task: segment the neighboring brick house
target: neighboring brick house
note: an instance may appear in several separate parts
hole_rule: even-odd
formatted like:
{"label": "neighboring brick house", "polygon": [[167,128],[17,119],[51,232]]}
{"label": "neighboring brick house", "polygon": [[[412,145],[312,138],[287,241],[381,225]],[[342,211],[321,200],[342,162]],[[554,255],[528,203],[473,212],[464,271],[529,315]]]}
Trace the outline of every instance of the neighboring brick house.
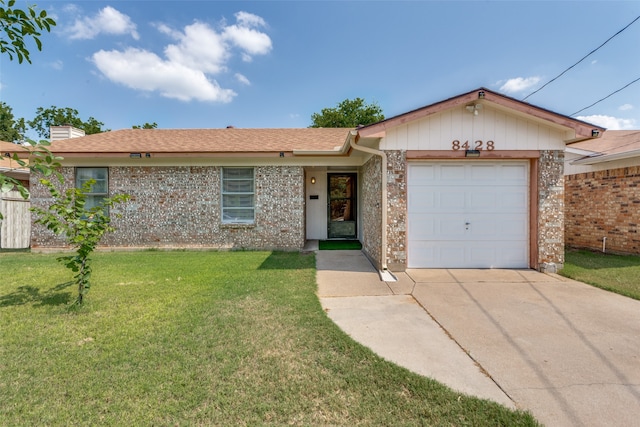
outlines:
{"label": "neighboring brick house", "polygon": [[[97,179],[92,200],[120,192],[131,194],[131,201],[114,209],[124,216],[113,220],[117,231],[105,237],[103,243],[111,247],[140,247],[300,250],[307,240],[359,239],[365,253],[378,268],[399,271],[409,268],[528,268],[553,271],[564,263],[564,194],[563,171],[565,144],[591,139],[604,129],[481,88],[359,129],[129,129],[52,142],[52,151],[64,157],[62,173],[68,187],[90,178]],[[37,224],[32,233],[33,249],[55,248],[64,243]],[[32,177],[32,204],[44,207],[50,200],[41,185]]]}
{"label": "neighboring brick house", "polygon": [[640,254],[640,130],[607,130],[600,138],[569,145],[567,149],[565,172],[565,201],[566,209],[565,220],[566,236],[565,241],[568,246],[617,253]]}

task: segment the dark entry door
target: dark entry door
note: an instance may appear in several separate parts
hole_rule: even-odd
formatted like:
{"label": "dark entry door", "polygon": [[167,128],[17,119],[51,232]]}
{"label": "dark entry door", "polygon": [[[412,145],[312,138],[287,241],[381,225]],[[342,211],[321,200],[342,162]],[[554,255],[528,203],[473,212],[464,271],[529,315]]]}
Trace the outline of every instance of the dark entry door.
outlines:
{"label": "dark entry door", "polygon": [[328,238],[357,238],[357,226],[356,222],[357,214],[356,180],[357,174],[328,174]]}

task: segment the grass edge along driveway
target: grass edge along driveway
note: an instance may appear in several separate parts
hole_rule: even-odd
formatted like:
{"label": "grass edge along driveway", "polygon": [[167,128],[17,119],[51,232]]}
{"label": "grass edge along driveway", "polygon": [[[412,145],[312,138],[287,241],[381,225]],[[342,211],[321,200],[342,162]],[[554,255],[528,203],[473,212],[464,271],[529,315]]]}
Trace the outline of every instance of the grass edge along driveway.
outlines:
{"label": "grass edge along driveway", "polygon": [[498,404],[457,393],[436,382],[385,361],[346,336],[324,313],[316,296],[315,255],[275,252],[128,252],[95,253],[93,284],[84,308],[69,312],[75,290],[68,287],[69,273],[55,261],[56,254],[0,254],[3,278],[0,288],[0,415],[3,425],[395,425],[537,425],[531,414],[510,410]]}
{"label": "grass edge along driveway", "polygon": [[640,256],[634,255],[620,255],[586,250],[568,249],[565,253],[565,266],[559,273],[566,277],[635,299],[640,301]]}

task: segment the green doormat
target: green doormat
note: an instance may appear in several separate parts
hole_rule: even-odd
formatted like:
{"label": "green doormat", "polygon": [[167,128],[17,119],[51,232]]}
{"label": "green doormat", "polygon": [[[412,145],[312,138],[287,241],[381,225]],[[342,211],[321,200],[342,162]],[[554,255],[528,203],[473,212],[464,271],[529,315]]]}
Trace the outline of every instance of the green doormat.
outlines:
{"label": "green doormat", "polygon": [[359,250],[363,247],[360,242],[356,240],[320,240],[319,243],[319,250]]}

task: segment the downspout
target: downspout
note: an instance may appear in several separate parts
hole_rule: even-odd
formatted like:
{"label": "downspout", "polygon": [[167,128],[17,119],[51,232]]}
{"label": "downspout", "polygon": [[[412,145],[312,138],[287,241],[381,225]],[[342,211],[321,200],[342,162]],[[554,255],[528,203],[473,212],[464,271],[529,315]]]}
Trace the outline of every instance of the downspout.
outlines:
{"label": "downspout", "polygon": [[358,138],[358,134],[357,130],[352,130],[350,133],[349,143],[351,148],[355,150],[379,156],[381,159],[382,178],[381,189],[382,207],[381,212],[382,216],[381,245],[381,268],[383,272],[388,272],[387,261],[387,232],[386,228],[387,220],[387,159],[386,155],[383,151],[357,145],[355,142]]}

